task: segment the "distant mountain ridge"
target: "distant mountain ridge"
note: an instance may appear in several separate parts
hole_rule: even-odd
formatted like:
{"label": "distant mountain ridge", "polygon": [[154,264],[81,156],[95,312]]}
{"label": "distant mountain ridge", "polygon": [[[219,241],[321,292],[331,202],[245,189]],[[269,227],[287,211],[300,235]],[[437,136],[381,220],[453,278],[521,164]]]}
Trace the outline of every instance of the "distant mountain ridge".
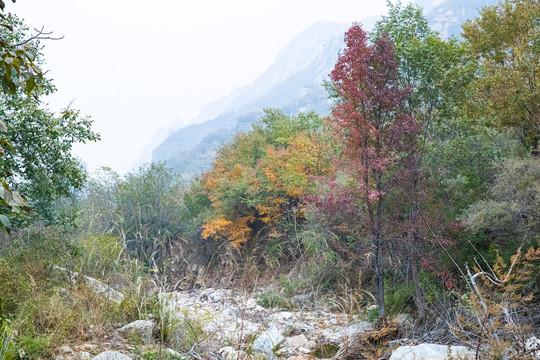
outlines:
{"label": "distant mountain ridge", "polygon": [[[260,98],[265,96],[275,88],[287,81],[293,76],[306,71],[313,71],[310,75],[305,76],[305,81],[323,81],[322,71],[326,70],[328,57],[333,58],[331,54],[335,53],[336,57],[338,52],[342,47],[338,37],[346,31],[347,25],[328,22],[319,22],[302,31],[277,54],[275,61],[267,70],[251,83],[244,87],[235,90],[228,95],[204,106],[201,110],[199,119],[203,121],[214,118],[221,114],[237,110]],[[323,53],[325,58],[320,58]],[[318,66],[324,68],[319,70]],[[308,83],[299,85],[301,87]],[[260,110],[251,108],[250,110]]]}
{"label": "distant mountain ridge", "polygon": [[197,123],[186,126],[170,134],[153,152],[152,157],[154,161],[165,161],[167,165],[189,178],[209,168],[215,156],[215,151],[237,131],[248,130],[257,119],[265,107],[277,107],[288,113],[313,110],[323,114],[328,113],[329,107],[327,96],[322,84],[333,67],[343,44],[343,35],[349,25],[326,22],[319,22],[306,29],[292,40],[276,57],[276,61],[266,71],[250,84],[234,91],[229,95],[207,105],[202,110]]}
{"label": "distant mountain ridge", "polygon": [[458,36],[461,32],[461,27],[464,22],[469,19],[475,19],[478,15],[478,10],[486,6],[497,4],[499,0],[417,0],[416,3],[423,8],[432,28],[440,33],[445,38],[453,35]]}
{"label": "distant mountain ridge", "polygon": [[[274,63],[267,70],[251,83],[203,107],[198,118],[190,124],[173,132],[159,145],[152,152],[152,161],[165,161],[171,167],[188,179],[209,169],[217,151],[222,144],[231,138],[235,132],[249,130],[251,125],[256,121],[265,107],[275,107],[291,114],[313,110],[323,115],[329,114],[330,107],[327,94],[322,85],[333,67],[343,46],[344,33],[350,25],[327,22],[318,22],[301,32],[278,53]],[[423,7],[432,27],[444,36],[459,35],[462,23],[469,18],[475,18],[480,7],[497,3],[493,0],[418,0],[419,5]],[[378,18],[375,17],[361,21],[365,29],[370,29]]]}

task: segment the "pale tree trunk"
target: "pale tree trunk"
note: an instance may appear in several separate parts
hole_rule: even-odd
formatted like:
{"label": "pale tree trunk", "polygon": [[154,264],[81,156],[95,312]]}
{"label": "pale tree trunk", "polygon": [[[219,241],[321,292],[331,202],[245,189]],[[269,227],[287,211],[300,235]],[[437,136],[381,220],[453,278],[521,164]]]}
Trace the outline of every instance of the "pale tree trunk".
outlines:
{"label": "pale tree trunk", "polygon": [[[380,319],[386,317],[385,307],[384,284],[383,244],[384,246],[382,235],[382,197],[378,198],[375,223],[375,232],[374,236],[376,252],[375,257],[375,271],[377,287],[379,314]],[[381,195],[382,187],[382,175],[378,170],[377,177],[377,190]]]}
{"label": "pale tree trunk", "polygon": [[380,235],[375,241],[376,250],[375,263],[375,272],[376,278],[378,299],[379,313],[379,317],[384,318],[386,315],[385,309],[384,286],[384,279],[383,256],[383,250],[382,246],[383,244]]}
{"label": "pale tree trunk", "polygon": [[417,259],[414,258],[410,251],[409,260],[411,267],[412,276],[415,292],[413,298],[418,311],[418,320],[423,321],[426,315],[425,310],[425,305],[423,301],[423,293],[419,279]]}

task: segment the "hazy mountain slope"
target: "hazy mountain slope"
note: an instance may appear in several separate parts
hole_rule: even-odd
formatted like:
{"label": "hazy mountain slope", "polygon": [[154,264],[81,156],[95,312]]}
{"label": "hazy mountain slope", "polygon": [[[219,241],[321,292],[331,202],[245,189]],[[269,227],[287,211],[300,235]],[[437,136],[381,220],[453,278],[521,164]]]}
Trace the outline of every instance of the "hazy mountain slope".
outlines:
{"label": "hazy mountain slope", "polygon": [[[325,22],[319,22],[304,30],[280,51],[274,63],[266,71],[250,84],[234,91],[230,94],[203,107],[199,117],[192,124],[171,133],[152,153],[152,160],[165,162],[188,178],[207,170],[215,156],[215,151],[237,131],[249,129],[251,124],[256,121],[265,107],[277,107],[288,113],[313,110],[323,115],[329,113],[329,102],[322,84],[335,64],[339,51],[343,45],[343,35],[349,25]],[[482,6],[494,4],[496,0],[418,0],[419,5],[423,7],[432,27],[440,32],[444,36],[459,35],[461,25],[466,19],[475,18]],[[362,20],[365,29],[370,29],[377,18]]]}
{"label": "hazy mountain slope", "polygon": [[333,66],[343,45],[343,35],[348,25],[322,22],[313,25],[298,35],[277,55],[275,63],[252,83],[235,91],[231,94],[208,105],[203,108],[198,123],[189,125],[172,133],[153,151],[152,158],[156,161],[166,161],[169,166],[177,170],[188,178],[207,169],[210,165],[217,149],[237,131],[249,129],[250,125],[255,121],[265,107],[278,107],[289,113],[314,110],[320,113],[328,113],[329,109],[326,92],[321,85]]}
{"label": "hazy mountain slope", "polygon": [[454,35],[459,36],[461,32],[461,25],[468,19],[473,19],[478,16],[478,12],[482,7],[496,4],[499,0],[417,0],[416,3],[424,9],[424,12],[430,21],[431,27],[435,30],[441,33],[442,37],[448,37]]}
{"label": "hazy mountain slope", "polygon": [[[205,106],[201,110],[198,122],[214,118],[221,114],[236,111],[265,96],[277,86],[290,81],[290,77],[301,72],[313,71],[301,80],[305,83],[297,84],[300,88],[319,78],[322,82],[322,73],[325,69],[317,71],[317,67],[327,65],[323,58],[333,58],[332,54],[337,57],[337,53],[341,47],[341,44],[336,44],[336,36],[342,35],[347,30],[347,25],[328,22],[318,22],[303,31],[284,47],[277,55],[274,63],[254,81],[246,86],[233,91],[232,93]],[[278,100],[282,103],[286,100],[281,95]],[[277,99],[274,95],[273,100]]]}

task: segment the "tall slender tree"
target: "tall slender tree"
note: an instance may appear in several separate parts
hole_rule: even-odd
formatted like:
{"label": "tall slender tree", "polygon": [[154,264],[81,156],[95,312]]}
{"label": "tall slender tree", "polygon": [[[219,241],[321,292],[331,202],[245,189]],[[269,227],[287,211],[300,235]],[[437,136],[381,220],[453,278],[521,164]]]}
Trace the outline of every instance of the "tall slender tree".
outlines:
{"label": "tall slender tree", "polygon": [[354,24],[345,35],[346,48],[340,56],[330,76],[337,99],[330,120],[335,132],[336,140],[341,146],[343,152],[342,163],[344,171],[350,176],[349,190],[355,199],[360,219],[374,248],[373,266],[375,275],[380,318],[384,318],[386,314],[384,296],[384,251],[386,238],[385,234],[386,228],[384,204],[386,195],[391,191],[388,175],[392,172],[399,171],[399,164],[397,160],[415,144],[415,136],[419,129],[419,124],[405,105],[411,89],[401,87],[399,81],[398,63],[394,53],[393,43],[388,37],[383,35],[377,38],[373,45],[369,45],[367,33],[358,24]]}
{"label": "tall slender tree", "polygon": [[[374,31],[370,34],[372,39],[386,35],[394,42],[396,57],[399,63],[400,81],[402,87],[411,87],[411,93],[407,100],[407,106],[422,126],[422,130],[418,137],[418,145],[415,152],[408,152],[402,160],[403,165],[408,169],[406,178],[403,175],[396,179],[396,185],[401,188],[401,196],[393,196],[392,206],[397,213],[408,214],[400,217],[402,232],[394,237],[401,239],[399,245],[392,248],[397,252],[397,260],[405,262],[415,289],[413,298],[418,310],[418,318],[422,320],[426,316],[423,291],[419,275],[422,263],[429,260],[430,235],[420,215],[421,210],[424,214],[439,213],[427,209],[438,205],[430,195],[434,186],[429,176],[428,159],[431,144],[443,136],[442,128],[447,128],[454,124],[462,109],[459,105],[466,96],[466,89],[473,80],[477,67],[464,45],[453,39],[442,39],[436,31],[430,29],[428,21],[419,6],[412,4],[402,5],[401,0],[394,3],[388,2],[388,14],[384,16],[375,24]],[[430,222],[440,223],[436,217],[429,217]]]}

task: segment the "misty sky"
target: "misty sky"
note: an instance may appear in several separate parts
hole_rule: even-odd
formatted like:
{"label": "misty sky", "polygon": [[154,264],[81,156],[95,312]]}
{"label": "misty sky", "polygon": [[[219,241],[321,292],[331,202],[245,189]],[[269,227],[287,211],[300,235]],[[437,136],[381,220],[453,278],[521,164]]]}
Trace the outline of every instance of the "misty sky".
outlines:
{"label": "misty sky", "polygon": [[77,146],[74,152],[93,170],[101,166],[108,166],[122,173],[130,170],[141,149],[149,143],[155,131],[174,121],[187,121],[196,116],[202,106],[255,79],[273,62],[275,56],[293,37],[312,24],[320,20],[348,23],[385,12],[386,0],[336,0],[332,1],[312,0],[242,0],[168,1],[110,0],[106,1],[72,0],[18,0],[16,4],[7,3],[7,10],[23,18],[30,27],[44,27],[65,39],[44,42],[45,66],[58,89],[57,94],[47,99],[51,109],[57,110],[74,100],[73,107],[95,120],[94,129],[102,134],[102,139],[99,143]]}

